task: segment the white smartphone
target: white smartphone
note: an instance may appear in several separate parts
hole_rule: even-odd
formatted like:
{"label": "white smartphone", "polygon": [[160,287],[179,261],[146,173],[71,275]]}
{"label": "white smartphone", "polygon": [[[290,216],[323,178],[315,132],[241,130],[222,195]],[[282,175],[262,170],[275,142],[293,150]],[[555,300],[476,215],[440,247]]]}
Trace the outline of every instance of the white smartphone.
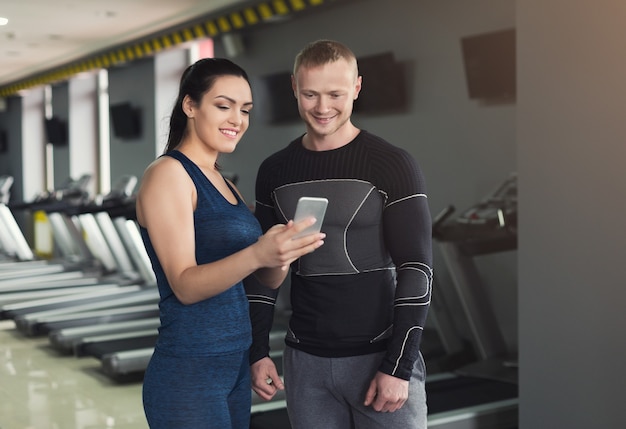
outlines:
{"label": "white smartphone", "polygon": [[320,232],[328,203],[328,199],[317,197],[301,197],[298,201],[294,217],[294,222],[298,222],[309,217],[313,217],[317,220],[315,223],[294,236],[293,238],[299,238],[306,235]]}

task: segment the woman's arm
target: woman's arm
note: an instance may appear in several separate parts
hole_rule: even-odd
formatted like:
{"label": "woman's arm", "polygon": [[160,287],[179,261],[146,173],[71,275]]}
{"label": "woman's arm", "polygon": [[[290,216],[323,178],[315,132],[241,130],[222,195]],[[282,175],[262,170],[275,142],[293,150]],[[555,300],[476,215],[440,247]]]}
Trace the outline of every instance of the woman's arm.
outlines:
{"label": "woman's arm", "polygon": [[306,227],[303,223],[289,227],[280,224],[272,228],[254,244],[221,260],[201,265],[196,265],[193,213],[197,197],[194,184],[180,164],[175,160],[161,157],[146,170],[137,198],[137,213],[139,223],[146,228],[173,292],[182,303],[191,304],[214,296],[226,290],[260,268],[288,266],[295,259],[314,250],[322,244],[321,236],[306,237],[296,240],[291,240],[292,236]]}

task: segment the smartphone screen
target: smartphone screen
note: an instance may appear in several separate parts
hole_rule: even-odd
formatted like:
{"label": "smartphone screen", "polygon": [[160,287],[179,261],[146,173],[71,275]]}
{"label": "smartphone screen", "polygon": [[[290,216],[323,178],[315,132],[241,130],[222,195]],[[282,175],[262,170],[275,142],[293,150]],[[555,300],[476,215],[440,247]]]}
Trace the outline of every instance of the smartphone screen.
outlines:
{"label": "smartphone screen", "polygon": [[298,201],[294,217],[294,222],[300,221],[308,217],[314,217],[317,221],[313,224],[293,237],[297,238],[314,233],[320,232],[328,203],[328,199],[317,197],[301,197]]}

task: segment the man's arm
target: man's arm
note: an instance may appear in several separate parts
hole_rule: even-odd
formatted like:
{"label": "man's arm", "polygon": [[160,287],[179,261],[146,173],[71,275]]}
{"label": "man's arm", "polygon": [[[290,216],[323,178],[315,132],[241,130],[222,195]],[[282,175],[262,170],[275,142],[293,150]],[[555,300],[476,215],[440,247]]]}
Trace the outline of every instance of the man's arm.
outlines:
{"label": "man's arm", "polygon": [[244,285],[249,303],[252,329],[252,345],[250,351],[250,365],[264,357],[269,356],[269,334],[272,328],[276,298],[278,293],[278,289],[271,289],[261,284],[253,274],[244,279]]}
{"label": "man's arm", "polygon": [[278,293],[278,289],[270,289],[259,283],[255,276],[251,275],[243,281],[249,302],[252,328],[252,345],[250,349],[249,359],[251,367],[251,381],[253,390],[263,399],[269,400],[280,390],[284,388],[274,363],[269,356],[270,349],[269,344],[269,334],[272,328],[276,298]]}
{"label": "man's arm", "polygon": [[383,223],[384,239],[396,268],[396,289],[394,303],[393,332],[384,358],[375,377],[371,381],[363,404],[381,412],[393,412],[401,408],[408,398],[409,381],[416,361],[419,357],[419,348],[430,302],[432,287],[432,243],[431,218],[423,179],[419,168],[412,158],[406,154],[390,175],[389,200],[384,210]]}
{"label": "man's arm", "polygon": [[429,308],[432,289],[432,271],[431,220],[425,195],[418,195],[397,203],[396,207],[390,206],[385,214],[385,240],[392,255],[396,268],[397,281],[394,308],[393,333],[387,354],[381,366],[381,372],[409,381],[415,361],[418,359],[421,339]]}
{"label": "man's arm", "polygon": [[421,339],[430,303],[432,287],[432,225],[424,181],[421,171],[413,158],[406,155],[398,159],[393,174],[393,183],[383,217],[384,239],[396,268],[396,290],[394,304],[393,334],[388,348],[388,352],[380,368],[381,372],[409,381],[415,362],[418,358]]}
{"label": "man's arm", "polygon": [[[251,367],[251,380],[253,390],[263,399],[270,400],[278,390],[283,390],[283,385],[275,366],[269,355],[270,350],[269,341],[269,334],[272,328],[276,301],[280,288],[272,289],[262,285],[255,276],[251,275],[243,281],[249,303],[249,307],[252,330],[252,344],[249,354],[249,360]],[[255,215],[259,221],[264,232],[277,222],[272,206],[256,202]]]}

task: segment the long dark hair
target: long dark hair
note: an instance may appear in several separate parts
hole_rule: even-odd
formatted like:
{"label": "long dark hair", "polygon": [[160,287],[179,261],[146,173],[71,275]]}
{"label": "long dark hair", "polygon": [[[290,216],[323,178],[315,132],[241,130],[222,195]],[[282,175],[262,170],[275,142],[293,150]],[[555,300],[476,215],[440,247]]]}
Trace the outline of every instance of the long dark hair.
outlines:
{"label": "long dark hair", "polygon": [[179,145],[186,133],[187,121],[187,117],[182,108],[183,99],[188,96],[199,105],[204,94],[211,89],[217,78],[227,75],[241,77],[249,83],[249,79],[247,73],[241,67],[229,60],[224,58],[203,58],[188,67],[182,74],[179,89],[179,93],[171,114],[168,139],[164,153],[172,151],[175,147]]}

